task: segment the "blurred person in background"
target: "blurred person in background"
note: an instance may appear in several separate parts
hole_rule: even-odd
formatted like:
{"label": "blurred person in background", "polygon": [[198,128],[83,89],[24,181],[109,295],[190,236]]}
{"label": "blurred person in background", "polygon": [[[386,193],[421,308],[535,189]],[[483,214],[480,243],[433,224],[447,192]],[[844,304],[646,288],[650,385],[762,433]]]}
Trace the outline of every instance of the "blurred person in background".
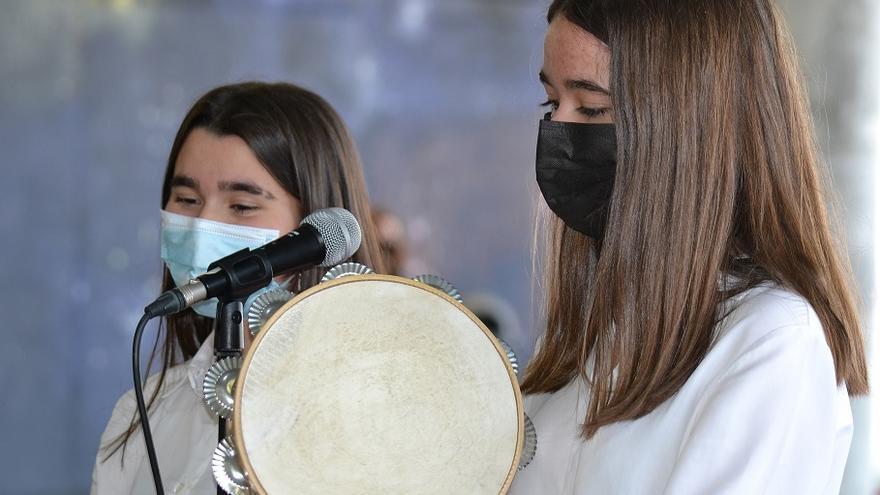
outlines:
{"label": "blurred person in background", "polygon": [[[219,87],[202,96],[185,116],[171,148],[162,189],[162,258],[165,263],[163,291],[182,284],[206,269],[210,262],[244,248],[256,248],[298,227],[303,217],[321,208],[341,207],[350,211],[361,225],[364,240],[353,259],[384,274],[384,264],[370,216],[369,200],[358,155],[347,128],[332,107],[320,96],[291,84],[252,82]],[[145,389],[153,438],[166,491],[177,493],[216,493],[209,462],[217,443],[218,419],[203,403],[201,387],[206,372],[214,361],[212,328],[217,302],[211,299],[165,319],[151,357],[162,363],[159,372],[148,380]],[[134,394],[132,389],[119,400],[103,434],[93,473],[92,493],[154,493],[154,484],[138,417]],[[297,292],[317,284],[325,271],[315,267],[294,278],[281,277],[271,284]]]}
{"label": "blurred person in background", "polygon": [[483,322],[492,334],[508,343],[515,342],[521,331],[518,314],[512,304],[500,296],[492,292],[482,291],[469,295],[465,302],[469,310]]}
{"label": "blurred person in background", "polygon": [[385,264],[389,274],[404,276],[408,253],[408,243],[404,224],[400,217],[386,208],[380,207],[373,207],[372,217],[379,240],[379,246],[384,258]]}
{"label": "blurred person in background", "polygon": [[826,172],[820,159],[794,48],[780,12],[771,0],[556,0],[550,5],[541,77],[550,111],[538,127],[537,182],[553,216],[546,224],[546,328],[524,379],[525,407],[537,430],[538,448],[534,460],[515,478],[511,494],[651,493],[694,494],[719,493],[838,494],[853,431],[849,397],[868,393],[866,360],[850,267],[827,209]]}

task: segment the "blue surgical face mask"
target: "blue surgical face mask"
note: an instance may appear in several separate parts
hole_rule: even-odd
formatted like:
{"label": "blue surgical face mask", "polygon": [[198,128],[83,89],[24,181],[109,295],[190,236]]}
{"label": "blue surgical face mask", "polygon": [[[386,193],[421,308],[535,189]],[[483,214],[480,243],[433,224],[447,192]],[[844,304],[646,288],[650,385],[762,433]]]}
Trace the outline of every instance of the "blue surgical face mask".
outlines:
{"label": "blue surgical face mask", "polygon": [[[206,272],[210,264],[228,255],[246,248],[255,249],[278,238],[280,233],[276,230],[234,225],[171,213],[163,210],[161,214],[161,257],[167,266],[176,285],[181,285]],[[197,314],[210,318],[215,318],[219,300],[214,298],[198,303],[192,307]],[[269,286],[249,296],[244,306],[245,314],[256,297],[263,292],[281,286],[273,279]]]}

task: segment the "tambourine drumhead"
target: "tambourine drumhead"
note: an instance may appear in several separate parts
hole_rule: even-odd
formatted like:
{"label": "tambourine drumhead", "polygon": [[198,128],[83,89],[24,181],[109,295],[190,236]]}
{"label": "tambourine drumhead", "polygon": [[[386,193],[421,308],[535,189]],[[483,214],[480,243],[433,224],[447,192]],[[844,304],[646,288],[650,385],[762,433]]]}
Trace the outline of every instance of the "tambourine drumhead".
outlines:
{"label": "tambourine drumhead", "polygon": [[270,319],[248,351],[236,387],[234,440],[252,489],[264,494],[493,494],[506,493],[515,472],[523,440],[522,402],[516,379],[496,341],[469,311],[441,292],[413,281],[392,276],[373,275],[346,277],[316,286],[291,300]]}

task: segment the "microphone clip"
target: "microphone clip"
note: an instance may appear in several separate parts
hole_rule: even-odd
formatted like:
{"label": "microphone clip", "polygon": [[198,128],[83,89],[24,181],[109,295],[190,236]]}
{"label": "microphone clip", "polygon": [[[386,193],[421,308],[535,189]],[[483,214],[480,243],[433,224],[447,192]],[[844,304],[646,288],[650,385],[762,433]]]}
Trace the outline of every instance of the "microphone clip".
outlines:
{"label": "microphone clip", "polygon": [[218,299],[222,302],[245,298],[257,290],[268,285],[274,276],[272,264],[263,249],[251,250],[246,248],[218,260],[209,265],[207,273],[198,278],[204,283],[209,294],[217,294]]}

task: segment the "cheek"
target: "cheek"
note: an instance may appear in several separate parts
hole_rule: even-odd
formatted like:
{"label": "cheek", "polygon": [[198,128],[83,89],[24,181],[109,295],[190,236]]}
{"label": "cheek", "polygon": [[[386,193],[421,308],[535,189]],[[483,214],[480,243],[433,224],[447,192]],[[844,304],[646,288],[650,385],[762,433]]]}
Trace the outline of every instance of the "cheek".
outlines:
{"label": "cheek", "polygon": [[168,212],[183,215],[190,216],[194,216],[192,211],[183,207],[180,203],[172,202],[174,201],[169,201],[164,207],[163,209]]}
{"label": "cheek", "polygon": [[295,229],[300,225],[302,219],[300,203],[294,199],[281,202],[277,205],[269,212],[271,216],[270,220],[274,228],[278,230],[283,234],[291,231]]}

